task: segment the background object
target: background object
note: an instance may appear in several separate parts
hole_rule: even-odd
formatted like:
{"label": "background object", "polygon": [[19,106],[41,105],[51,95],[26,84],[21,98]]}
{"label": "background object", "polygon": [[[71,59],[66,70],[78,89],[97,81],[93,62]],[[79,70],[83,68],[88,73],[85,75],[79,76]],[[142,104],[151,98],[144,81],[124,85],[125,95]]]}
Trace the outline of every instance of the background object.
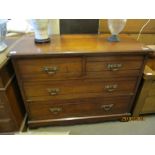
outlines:
{"label": "background object", "polygon": [[126,21],[128,20],[124,19],[108,19],[108,27],[112,35],[112,36],[108,38],[108,41],[113,42],[119,42],[120,40],[118,36],[118,35],[124,28],[126,24]]}
{"label": "background object", "polygon": [[60,34],[97,34],[98,32],[99,20],[97,19],[60,19]]}
{"label": "background object", "polygon": [[[135,39],[137,39],[139,32],[142,27],[148,20],[149,19],[129,19],[128,18],[127,23],[124,29],[119,33],[127,34],[131,37]],[[143,30],[141,34],[141,36],[138,41],[142,43],[144,43],[148,45],[153,44],[155,44],[155,19],[151,19],[149,23]],[[109,34],[108,26],[107,23],[107,19],[100,19],[99,22],[99,31],[100,33]]]}
{"label": "background object", "polygon": [[7,33],[7,29],[6,24],[7,24],[7,20],[3,19],[0,19],[0,52],[3,52],[7,47],[7,46],[4,41],[5,41],[6,33]]}
{"label": "background object", "polygon": [[35,35],[35,41],[36,43],[40,43],[49,42],[50,40],[48,30],[49,24],[49,20],[47,19],[33,19],[29,20],[29,22],[33,28]]}

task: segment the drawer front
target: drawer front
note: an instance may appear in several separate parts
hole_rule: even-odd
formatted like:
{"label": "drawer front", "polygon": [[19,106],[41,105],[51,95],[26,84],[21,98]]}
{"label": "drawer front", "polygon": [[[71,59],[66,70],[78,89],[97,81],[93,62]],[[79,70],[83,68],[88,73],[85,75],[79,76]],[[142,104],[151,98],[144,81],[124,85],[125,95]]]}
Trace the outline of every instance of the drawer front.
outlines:
{"label": "drawer front", "polygon": [[[87,99],[76,100],[70,101],[72,100],[57,102],[37,102],[29,103],[30,115],[31,119],[46,119],[65,118],[78,117],[87,116],[106,115],[118,114],[130,112],[128,111],[128,107],[130,103],[130,99],[129,97],[125,97],[119,98],[121,97],[117,97],[112,99],[110,98],[109,98]],[[61,103],[64,102],[65,104]]]}
{"label": "drawer front", "polygon": [[142,65],[143,61],[143,57],[137,56],[139,57],[120,57],[114,56],[116,57],[110,56],[112,57],[89,57],[87,58],[86,69],[87,74],[85,75],[92,77],[107,77],[111,76],[115,77],[126,76],[126,77],[133,76],[137,76],[139,75],[139,71]]}
{"label": "drawer front", "polygon": [[42,59],[36,58],[38,59],[24,59],[16,61],[18,67],[19,73],[19,74],[21,77],[21,78],[30,80],[31,78],[36,80],[37,79],[45,79],[56,80],[68,78],[75,78],[81,76],[82,72],[82,59],[80,58],[46,58]]}
{"label": "drawer front", "polygon": [[31,83],[26,83],[26,81],[23,85],[25,94],[27,100],[47,100],[64,99],[83,98],[93,97],[110,96],[128,95],[132,95],[134,93],[136,82],[136,80],[137,79],[134,78],[130,79],[121,80],[116,79],[115,81],[111,80],[107,81],[99,80],[82,80],[62,81],[49,82]]}

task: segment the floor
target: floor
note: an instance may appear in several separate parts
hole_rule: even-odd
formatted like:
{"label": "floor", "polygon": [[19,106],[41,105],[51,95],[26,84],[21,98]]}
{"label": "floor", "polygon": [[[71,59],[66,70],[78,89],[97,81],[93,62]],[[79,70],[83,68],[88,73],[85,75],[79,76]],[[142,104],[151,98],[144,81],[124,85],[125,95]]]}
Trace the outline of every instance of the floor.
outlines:
{"label": "floor", "polygon": [[126,122],[114,121],[100,123],[92,124],[88,124],[76,125],[68,126],[50,127],[44,127],[36,129],[28,129],[27,132],[26,132],[22,134],[46,135],[44,134],[55,135],[154,135],[155,133],[155,115],[149,115],[143,117],[143,120],[138,120],[136,121],[134,120]]}

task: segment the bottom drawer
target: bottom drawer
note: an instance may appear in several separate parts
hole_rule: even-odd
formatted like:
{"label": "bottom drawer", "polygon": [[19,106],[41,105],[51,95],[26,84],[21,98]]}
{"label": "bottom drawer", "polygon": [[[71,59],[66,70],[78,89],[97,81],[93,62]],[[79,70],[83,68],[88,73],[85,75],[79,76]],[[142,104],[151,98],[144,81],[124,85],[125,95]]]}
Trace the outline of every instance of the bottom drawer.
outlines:
{"label": "bottom drawer", "polygon": [[90,116],[107,115],[109,115],[118,114],[130,112],[128,108],[130,103],[131,97],[116,97],[114,98],[103,98],[97,99],[99,98],[75,100],[71,101],[71,100],[66,101],[46,102],[33,102],[29,103],[29,108],[30,112],[29,116],[31,120],[49,119],[66,118]]}

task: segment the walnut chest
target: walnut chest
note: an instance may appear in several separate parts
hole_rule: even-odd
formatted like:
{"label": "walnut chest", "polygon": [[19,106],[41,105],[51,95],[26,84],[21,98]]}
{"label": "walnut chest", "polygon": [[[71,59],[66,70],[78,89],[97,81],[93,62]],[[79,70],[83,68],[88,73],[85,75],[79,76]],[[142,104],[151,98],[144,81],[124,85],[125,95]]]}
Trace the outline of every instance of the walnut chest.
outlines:
{"label": "walnut chest", "polygon": [[121,117],[131,115],[132,109],[134,105],[134,101],[142,75],[146,58],[150,50],[143,45],[131,39],[124,35],[121,36],[121,42],[115,43],[111,43],[106,40],[108,36],[104,35],[53,35],[51,39],[51,43],[43,44],[34,44],[34,36],[27,36],[22,39],[10,53],[14,66],[19,84],[28,114],[28,123],[29,127],[37,127],[47,125],[60,125],[77,123],[96,122],[108,120],[114,120],[121,119]]}

